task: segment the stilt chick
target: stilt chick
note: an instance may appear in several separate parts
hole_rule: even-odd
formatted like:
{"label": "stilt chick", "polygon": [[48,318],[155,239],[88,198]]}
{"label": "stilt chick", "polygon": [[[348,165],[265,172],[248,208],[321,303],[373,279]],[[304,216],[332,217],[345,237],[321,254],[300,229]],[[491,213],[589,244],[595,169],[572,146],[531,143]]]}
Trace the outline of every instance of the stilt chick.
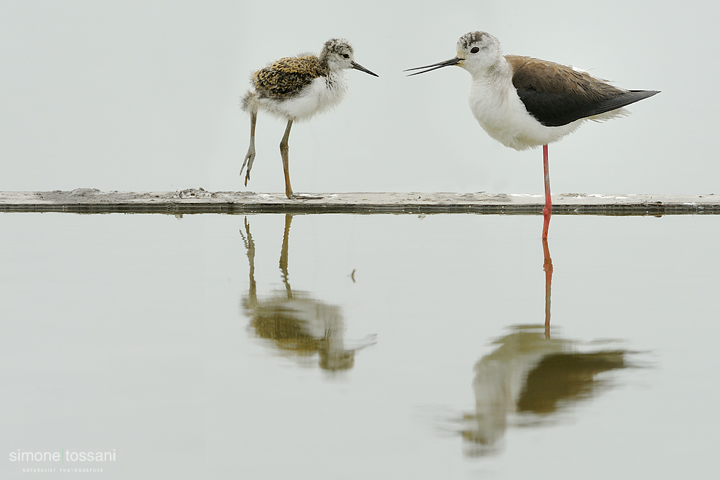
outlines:
{"label": "stilt chick", "polygon": [[347,40],[339,39],[331,39],[325,43],[319,56],[309,54],[282,58],[253,73],[251,81],[253,88],[242,98],[242,109],[251,115],[250,145],[239,174],[247,167],[244,184],[247,185],[255,156],[255,129],[258,110],[263,110],[287,121],[286,129],[280,145],[285,181],[285,193],[288,198],[318,198],[294,194],[291,186],[289,170],[288,147],[288,139],[293,122],[297,120],[308,119],[339,104],[347,90],[344,69],[356,69],[377,77],[375,73],[368,70],[355,62],[353,48]]}

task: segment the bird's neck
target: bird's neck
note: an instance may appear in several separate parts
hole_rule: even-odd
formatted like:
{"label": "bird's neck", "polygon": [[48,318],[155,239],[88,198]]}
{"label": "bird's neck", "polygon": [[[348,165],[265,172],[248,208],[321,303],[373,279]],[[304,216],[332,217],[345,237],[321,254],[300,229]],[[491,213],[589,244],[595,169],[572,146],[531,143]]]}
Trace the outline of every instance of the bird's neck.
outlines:
{"label": "bird's neck", "polygon": [[346,79],[343,70],[333,70],[335,71],[330,71],[325,75],[326,79],[326,83],[329,88],[346,89]]}
{"label": "bird's neck", "polygon": [[513,71],[511,66],[507,61],[504,56],[500,55],[497,58],[485,65],[481,65],[476,69],[470,71],[474,82],[478,82],[492,84],[506,84],[511,83]]}
{"label": "bird's neck", "polygon": [[502,56],[498,61],[494,63],[489,67],[470,72],[472,76],[472,81],[470,89],[472,97],[484,104],[482,109],[497,109],[504,103],[512,86],[512,68]]}

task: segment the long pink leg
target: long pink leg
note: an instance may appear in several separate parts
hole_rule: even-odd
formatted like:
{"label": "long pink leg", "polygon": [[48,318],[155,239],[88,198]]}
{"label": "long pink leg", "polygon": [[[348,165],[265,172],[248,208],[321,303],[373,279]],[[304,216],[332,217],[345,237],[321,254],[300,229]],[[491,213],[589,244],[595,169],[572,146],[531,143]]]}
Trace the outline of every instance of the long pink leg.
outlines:
{"label": "long pink leg", "polygon": [[544,225],[542,237],[543,239],[547,238],[550,217],[552,213],[552,204],[550,188],[548,156],[548,144],[543,145],[543,160],[544,176],[545,198],[545,205],[543,210],[544,220]]}
{"label": "long pink leg", "polygon": [[547,240],[550,220],[552,212],[552,204],[549,179],[548,150],[548,145],[543,145],[543,160],[544,174],[545,196],[545,205],[543,211],[544,220],[543,225],[542,240],[544,255],[544,261],[543,270],[545,271],[546,279],[545,314],[545,334],[546,338],[550,338],[550,315],[551,293],[551,288],[553,268],[552,261]]}

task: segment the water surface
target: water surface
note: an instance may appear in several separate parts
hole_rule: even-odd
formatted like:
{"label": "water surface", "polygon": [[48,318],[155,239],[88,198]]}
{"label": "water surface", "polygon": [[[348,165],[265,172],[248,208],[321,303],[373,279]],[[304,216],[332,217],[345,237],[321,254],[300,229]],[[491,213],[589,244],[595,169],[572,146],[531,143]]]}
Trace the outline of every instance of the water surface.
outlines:
{"label": "water surface", "polygon": [[[635,217],[554,216],[545,255],[539,216],[427,215],[295,215],[223,216],[3,214],[0,256],[0,371],[3,387],[0,442],[7,456],[0,466],[3,478],[27,478],[20,468],[55,465],[11,462],[7,454],[16,451],[116,451],[117,461],[105,463],[102,478],[521,478],[706,478],[714,469],[714,447],[718,444],[720,390],[716,381],[720,272],[719,216]],[[544,265],[553,264],[551,287]]]}

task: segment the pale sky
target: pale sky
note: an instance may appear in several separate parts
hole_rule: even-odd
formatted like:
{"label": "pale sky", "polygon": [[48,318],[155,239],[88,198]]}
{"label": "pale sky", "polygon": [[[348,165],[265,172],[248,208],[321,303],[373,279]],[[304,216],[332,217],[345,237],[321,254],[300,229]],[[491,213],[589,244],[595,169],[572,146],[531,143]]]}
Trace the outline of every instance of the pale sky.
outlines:
{"label": "pale sky", "polygon": [[715,24],[717,7],[705,1],[672,3],[609,1],[599,5],[574,2],[380,2],[280,1],[268,2],[10,1],[0,1],[0,190],[66,190],[82,187],[127,191],[163,191],[197,187],[213,190],[281,192],[284,187],[278,145],[285,123],[260,113],[257,130],[257,156],[250,185],[245,189],[238,174],[249,141],[249,117],[238,108],[239,99],[249,86],[249,73],[280,57],[318,51],[329,37],[346,37],[354,46],[358,63],[379,74],[379,78],[348,70],[349,93],[335,110],[294,126],[290,139],[292,181],[296,192],[423,191],[538,193],[542,191],[541,150],[515,152],[490,139],[475,121],[466,103],[470,76],[460,68],[448,68],[409,79],[401,70],[453,58],[458,37],[471,30],[484,30],[498,37],[506,53],[527,55],[581,67],[624,88],[662,90],[661,94],[629,107],[633,115],[601,124],[589,123],[550,148],[551,184],[556,193],[719,193],[720,163],[715,160],[716,97],[703,92],[701,78],[717,78],[720,65],[705,60],[719,57],[720,43]]}

